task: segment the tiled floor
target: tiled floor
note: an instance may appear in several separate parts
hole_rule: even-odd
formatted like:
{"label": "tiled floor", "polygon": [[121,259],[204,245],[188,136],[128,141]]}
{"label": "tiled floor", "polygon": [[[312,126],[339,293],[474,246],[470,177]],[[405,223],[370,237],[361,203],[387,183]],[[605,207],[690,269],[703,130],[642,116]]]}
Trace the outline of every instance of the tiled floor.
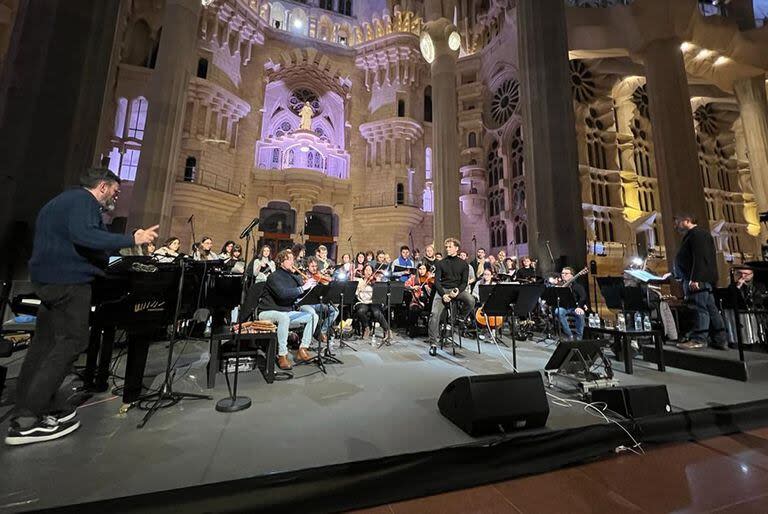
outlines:
{"label": "tiled floor", "polygon": [[623,455],[593,463],[540,475],[357,511],[356,514],[544,513],[685,513],[768,513],[768,428],[759,430],[697,442],[663,446],[647,450],[645,455]]}

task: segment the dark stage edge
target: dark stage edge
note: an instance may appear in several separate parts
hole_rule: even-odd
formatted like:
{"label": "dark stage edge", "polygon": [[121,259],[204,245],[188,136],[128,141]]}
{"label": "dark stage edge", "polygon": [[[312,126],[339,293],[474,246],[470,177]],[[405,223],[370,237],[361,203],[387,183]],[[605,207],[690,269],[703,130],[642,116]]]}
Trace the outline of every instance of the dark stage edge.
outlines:
{"label": "dark stage edge", "polygon": [[[740,361],[738,357],[738,351],[729,349],[725,351],[706,348],[698,350],[682,350],[666,344],[663,349],[665,364],[667,366],[744,382],[768,378],[768,354],[760,352],[745,350],[745,362]],[[643,360],[654,363],[658,362],[657,349],[651,345],[642,345]]]}
{"label": "dark stage edge", "polygon": [[[579,428],[556,431],[541,430],[515,434],[494,443],[484,442],[429,451],[262,476],[49,509],[42,512],[272,512],[280,511],[313,513],[336,512],[370,507],[503,481],[591,461],[611,454],[617,446],[628,444],[626,434],[616,425],[594,425]],[[643,444],[657,444],[704,439],[768,426],[768,399],[727,406],[719,406],[624,422],[625,427]]]}

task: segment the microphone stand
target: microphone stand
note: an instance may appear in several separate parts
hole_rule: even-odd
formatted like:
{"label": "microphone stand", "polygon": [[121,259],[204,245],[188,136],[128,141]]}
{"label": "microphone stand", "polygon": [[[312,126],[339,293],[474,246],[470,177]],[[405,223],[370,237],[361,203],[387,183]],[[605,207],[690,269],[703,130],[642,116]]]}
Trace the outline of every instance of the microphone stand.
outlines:
{"label": "microphone stand", "polygon": [[194,246],[197,241],[196,240],[195,230],[194,225],[194,215],[191,215],[188,221],[191,227],[191,234],[192,238],[191,249],[191,254],[194,258]]}
{"label": "microphone stand", "polygon": [[[238,310],[238,329],[234,339],[235,345],[235,370],[234,383],[229,396],[218,401],[215,407],[216,411],[229,413],[244,410],[250,407],[252,403],[251,399],[246,396],[237,396],[238,385],[240,354],[242,335],[242,327],[243,323],[250,315],[244,318],[241,311],[242,307],[245,303],[245,299],[247,294],[247,285],[248,281],[246,280],[247,268],[243,274],[241,290],[240,307]],[[256,224],[245,231],[245,261],[247,266],[249,256],[248,251],[251,241],[251,233]],[[225,376],[227,372],[227,368],[225,367]]]}

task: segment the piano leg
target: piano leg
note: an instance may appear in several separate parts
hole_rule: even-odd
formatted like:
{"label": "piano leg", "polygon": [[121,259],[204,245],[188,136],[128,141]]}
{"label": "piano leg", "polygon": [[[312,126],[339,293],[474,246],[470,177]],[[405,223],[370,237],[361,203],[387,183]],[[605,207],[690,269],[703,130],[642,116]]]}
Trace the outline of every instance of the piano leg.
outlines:
{"label": "piano leg", "polygon": [[128,335],[128,345],[123,396],[123,404],[129,405],[135,402],[142,396],[143,380],[148,355],[149,341],[146,337]]}
{"label": "piano leg", "polygon": [[102,328],[96,325],[91,325],[89,344],[87,349],[86,360],[86,366],[83,374],[84,388],[91,390],[93,389],[96,372],[98,357],[101,344]]}
{"label": "piano leg", "polygon": [[101,350],[99,354],[98,368],[96,373],[95,382],[95,390],[99,392],[105,391],[109,388],[108,383],[111,367],[116,330],[114,326],[104,328],[103,332]]}

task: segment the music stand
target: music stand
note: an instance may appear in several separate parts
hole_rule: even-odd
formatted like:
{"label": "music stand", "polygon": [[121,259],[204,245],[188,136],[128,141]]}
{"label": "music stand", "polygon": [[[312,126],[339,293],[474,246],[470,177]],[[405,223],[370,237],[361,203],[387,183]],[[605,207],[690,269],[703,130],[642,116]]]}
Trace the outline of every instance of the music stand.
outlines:
{"label": "music stand", "polygon": [[[339,342],[339,349],[346,347],[356,351],[358,350],[344,341],[343,334],[344,310],[345,304],[351,308],[354,305],[356,297],[357,281],[349,280],[351,281],[336,281],[331,284],[331,289],[328,295],[327,301],[332,304],[336,304],[338,308],[340,317]],[[334,356],[327,347],[326,356]]]}
{"label": "music stand", "polygon": [[558,342],[562,339],[562,328],[559,319],[555,318],[558,309],[562,308],[567,310],[576,308],[577,307],[573,293],[569,287],[545,287],[541,295],[541,297],[547,305],[552,306],[554,305],[556,310],[552,312],[552,316],[556,329]]}
{"label": "music stand", "polygon": [[578,377],[578,373],[583,373],[585,380],[595,380],[601,377],[590,370],[600,358],[606,370],[606,375],[608,379],[613,378],[613,372],[609,362],[605,357],[602,351],[600,341],[590,340],[583,340],[579,341],[568,341],[560,342],[544,368],[547,371],[554,371],[561,375]]}
{"label": "music stand", "polygon": [[488,315],[509,317],[511,321],[511,334],[513,357],[513,366],[517,373],[516,346],[516,328],[515,324],[516,316],[527,316],[535,307],[545,288],[542,284],[494,284],[492,285],[480,285],[479,292],[481,299],[487,294],[486,299],[483,304],[483,311],[486,317],[486,325]]}
{"label": "music stand", "polygon": [[[320,305],[325,305],[325,300],[330,290],[330,285],[318,284],[308,291],[302,298],[296,307]],[[324,374],[328,374],[325,366],[326,362],[331,362],[330,358],[324,358],[322,354],[322,341],[317,337],[317,355],[309,360],[297,363],[297,365],[315,363]],[[314,335],[316,328],[313,315],[312,320],[312,334]]]}
{"label": "music stand", "polygon": [[608,308],[614,310],[621,310],[622,316],[626,316],[626,311],[645,312],[650,312],[651,308],[649,307],[647,298],[643,293],[640,287],[634,286],[626,286],[625,281],[623,277],[598,277],[597,280],[599,288]]}
{"label": "music stand", "polygon": [[[391,330],[391,324],[392,320],[391,311],[391,307],[392,303],[402,303],[405,289],[403,281],[395,280],[396,281],[377,282],[373,284],[372,304],[386,305],[387,315],[387,323]],[[391,339],[387,333],[378,348],[391,345]]]}

